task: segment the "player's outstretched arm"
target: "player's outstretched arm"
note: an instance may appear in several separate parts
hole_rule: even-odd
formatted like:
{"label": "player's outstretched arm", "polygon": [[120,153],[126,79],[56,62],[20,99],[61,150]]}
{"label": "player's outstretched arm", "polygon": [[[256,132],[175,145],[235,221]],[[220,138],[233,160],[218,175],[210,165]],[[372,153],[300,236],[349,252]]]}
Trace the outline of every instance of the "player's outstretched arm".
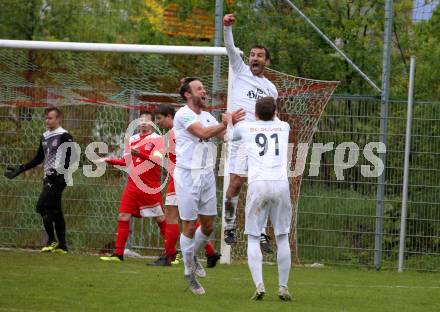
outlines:
{"label": "player's outstretched arm", "polygon": [[[131,155],[136,156],[144,160],[147,160],[156,164],[161,165],[165,154],[166,154],[165,143],[163,137],[155,138],[153,139],[146,137],[136,144],[130,148]],[[147,150],[143,147],[147,144],[152,144],[153,146],[152,150]]]}
{"label": "player's outstretched arm", "polygon": [[44,153],[41,140],[40,139],[40,144],[37,152],[35,157],[32,160],[25,164],[17,166],[8,166],[5,171],[4,176],[9,179],[13,179],[14,178],[23,172],[33,168],[40,164],[44,161]]}
{"label": "player's outstretched arm", "polygon": [[125,159],[121,158],[123,159],[114,158],[106,157],[108,158],[103,158],[102,161],[107,162],[105,163],[110,164],[116,166],[126,166],[126,162]]}
{"label": "player's outstretched arm", "polygon": [[233,71],[236,73],[240,72],[244,70],[246,66],[243,61],[240,54],[240,50],[235,47],[234,42],[232,30],[232,26],[235,22],[235,18],[233,14],[226,14],[223,19],[224,27],[224,43],[227,50],[228,55]]}
{"label": "player's outstretched arm", "polygon": [[227,126],[222,123],[218,125],[207,127],[203,127],[200,122],[198,122],[193,124],[187,129],[191,134],[203,140],[206,140],[210,138],[214,137],[223,132],[226,130]]}
{"label": "player's outstretched arm", "polygon": [[196,122],[190,125],[187,129],[190,133],[199,138],[204,140],[217,136],[221,133],[225,131],[227,128],[227,126],[231,119],[231,114],[229,113],[223,113],[222,116],[222,121],[220,124],[212,126],[207,127],[203,127],[201,123],[200,122]]}
{"label": "player's outstretched arm", "polygon": [[150,161],[156,164],[161,164],[163,159],[163,154],[159,149],[155,148],[154,149],[153,151],[149,152],[144,151],[138,147],[136,148],[132,148],[131,151],[131,155],[136,156],[144,160]]}
{"label": "player's outstretched arm", "polygon": [[37,152],[35,157],[30,161],[27,163],[23,165],[24,171],[31,169],[42,163],[44,160],[44,152],[42,144],[42,142],[40,139],[40,144]]}

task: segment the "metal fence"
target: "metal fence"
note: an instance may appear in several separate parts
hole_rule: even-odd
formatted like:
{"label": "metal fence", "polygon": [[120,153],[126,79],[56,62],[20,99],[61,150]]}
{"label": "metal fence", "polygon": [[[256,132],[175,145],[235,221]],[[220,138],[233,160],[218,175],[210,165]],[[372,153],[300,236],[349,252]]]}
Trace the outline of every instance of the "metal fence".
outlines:
{"label": "metal fence", "polygon": [[[304,174],[298,208],[297,231],[299,261],[303,264],[318,262],[322,263],[373,266],[376,215],[375,217],[377,179],[362,177],[359,166],[371,164],[363,156],[363,149],[368,142],[379,141],[380,101],[377,97],[335,95],[328,104],[314,137],[314,143],[333,143],[333,150],[323,154],[318,176],[310,177],[310,149]],[[438,270],[440,262],[440,218],[439,165],[437,160],[440,153],[440,103],[416,101],[414,105],[405,260],[405,269]],[[64,200],[68,230],[68,241],[75,250],[91,252],[110,250],[114,240],[116,209],[125,179],[118,171],[110,170],[104,177],[86,180],[79,169],[74,176],[76,186],[67,189]],[[36,169],[13,181],[0,177],[1,200],[3,204],[0,209],[0,247],[36,247],[42,244],[43,232],[39,218],[34,211],[34,205],[40,190],[40,172]],[[382,261],[384,268],[394,269],[397,265],[398,251],[407,105],[405,101],[391,101],[389,107],[385,205],[382,236],[383,240]],[[32,158],[40,133],[34,129],[43,129],[41,108],[13,109],[20,114],[13,119],[9,108],[2,108],[0,115],[0,158],[2,166]],[[129,118],[128,110],[118,107],[87,106],[69,107],[68,118],[63,125],[72,132],[80,145],[96,139],[99,131],[106,134],[104,140],[110,143],[110,150],[119,148],[118,136]],[[135,222],[132,245],[150,254],[159,252],[161,247],[160,239],[155,224],[147,219]],[[359,160],[354,167],[344,170],[344,180],[337,180],[334,163],[335,148],[342,142],[355,142],[359,147]],[[233,253],[235,258],[245,256],[245,241],[240,232],[240,241]],[[220,231],[218,226],[214,243],[219,246]],[[218,196],[221,201],[222,182],[219,178]],[[267,256],[265,260],[274,260],[273,256]]]}
{"label": "metal fence", "polygon": [[[362,177],[359,166],[367,164],[361,150],[368,142],[379,141],[380,99],[374,97],[352,96],[334,96],[333,100],[329,103],[314,138],[314,142],[335,142],[334,147],[343,142],[355,142],[360,147],[360,155],[358,165],[344,171],[344,181],[337,180],[334,169],[334,151],[324,154],[318,177],[309,177],[305,171],[298,210],[298,230],[299,256],[302,262],[317,262],[373,266],[375,247],[376,199],[377,179]],[[405,268],[412,269],[439,270],[440,248],[439,166],[436,160],[440,151],[439,132],[440,107],[438,102],[415,102],[414,108],[410,166],[408,211],[405,256]],[[401,206],[407,105],[406,101],[390,101],[389,106],[385,198],[382,238],[382,267],[396,268],[398,256]]]}

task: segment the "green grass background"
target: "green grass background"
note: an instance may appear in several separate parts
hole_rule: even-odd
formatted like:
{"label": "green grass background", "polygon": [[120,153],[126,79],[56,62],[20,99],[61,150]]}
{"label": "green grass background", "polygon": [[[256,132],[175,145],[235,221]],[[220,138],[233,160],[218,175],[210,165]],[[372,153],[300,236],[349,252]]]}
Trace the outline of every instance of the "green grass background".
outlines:
{"label": "green grass background", "polygon": [[438,273],[431,273],[376,271],[365,269],[342,267],[306,268],[293,268],[290,279],[290,288],[295,298],[293,302],[281,302],[277,297],[277,280],[276,265],[264,265],[264,276],[267,294],[262,302],[249,301],[254,287],[246,264],[220,265],[213,269],[207,269],[208,278],[200,279],[207,292],[205,296],[197,297],[188,292],[184,292],[186,286],[183,280],[183,265],[168,267],[151,267],[145,265],[145,260],[128,259],[122,263],[103,263],[95,256],[44,254],[33,252],[11,251],[0,251],[0,311],[223,311],[394,311],[437,311],[440,304],[440,281]]}

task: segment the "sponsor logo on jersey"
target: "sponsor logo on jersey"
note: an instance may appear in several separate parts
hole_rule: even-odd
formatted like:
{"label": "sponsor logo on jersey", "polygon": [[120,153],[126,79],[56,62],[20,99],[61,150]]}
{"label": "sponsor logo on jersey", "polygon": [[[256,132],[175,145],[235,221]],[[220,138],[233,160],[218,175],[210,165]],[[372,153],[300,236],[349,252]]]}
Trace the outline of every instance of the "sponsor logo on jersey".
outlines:
{"label": "sponsor logo on jersey", "polygon": [[247,92],[247,96],[248,98],[257,100],[262,98],[266,96],[266,94],[262,89],[258,88],[255,89],[257,90],[250,90]]}

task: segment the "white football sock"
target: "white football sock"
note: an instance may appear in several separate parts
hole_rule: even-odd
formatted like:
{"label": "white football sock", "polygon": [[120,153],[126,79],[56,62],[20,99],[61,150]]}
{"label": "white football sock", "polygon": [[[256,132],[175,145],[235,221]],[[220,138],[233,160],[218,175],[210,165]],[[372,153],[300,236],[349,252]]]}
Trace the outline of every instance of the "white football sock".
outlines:
{"label": "white football sock", "polygon": [[262,269],[262,253],[260,247],[260,237],[256,236],[248,235],[248,245],[247,252],[248,260],[248,264],[254,283],[256,287],[263,282]]}
{"label": "white football sock", "polygon": [[290,246],[288,236],[288,234],[284,234],[276,236],[277,252],[278,276],[279,274],[279,286],[287,287],[291,265],[291,259]]}
{"label": "white football sock", "polygon": [[205,246],[209,238],[209,236],[206,236],[201,230],[201,226],[199,226],[196,231],[195,233],[194,240],[194,255],[196,256],[198,255],[198,251]]}
{"label": "white football sock", "polygon": [[233,211],[229,212],[225,210],[225,224],[226,222],[225,229],[228,230],[235,229],[236,227],[236,218],[237,208],[238,204],[239,196],[235,196],[230,199],[231,200],[225,199],[225,202],[229,202],[231,203],[233,207]]}
{"label": "white football sock", "polygon": [[194,238],[190,238],[186,237],[183,233],[180,236],[180,244],[184,265],[184,274],[187,275],[192,273],[194,269]]}

